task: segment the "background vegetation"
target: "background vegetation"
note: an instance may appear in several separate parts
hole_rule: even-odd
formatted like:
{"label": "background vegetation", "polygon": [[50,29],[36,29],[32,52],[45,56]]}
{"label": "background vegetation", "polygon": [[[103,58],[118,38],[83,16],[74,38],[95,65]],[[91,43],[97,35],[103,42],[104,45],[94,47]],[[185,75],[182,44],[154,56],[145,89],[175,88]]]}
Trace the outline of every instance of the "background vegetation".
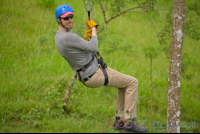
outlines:
{"label": "background vegetation", "polygon": [[[84,9],[84,3],[80,0],[67,1],[63,0],[20,0],[16,1],[12,0],[1,0],[0,3],[0,71],[0,132],[117,132],[107,126],[106,121],[115,116],[115,112],[117,95],[117,90],[114,88],[103,87],[95,89],[88,88],[83,85],[77,80],[74,85],[71,95],[68,108],[68,113],[64,113],[62,106],[62,100],[64,96],[64,92],[74,74],[67,62],[61,57],[55,47],[54,38],[56,32],[58,28],[54,13],[57,6],[64,4],[68,4],[72,6],[75,12],[73,31],[83,36],[85,29],[85,22],[87,14]],[[122,15],[108,23],[106,28],[106,32],[99,33],[99,50],[108,66],[123,73],[136,77],[139,82],[138,92],[139,94],[137,114],[141,125],[145,124],[149,132],[166,132],[167,111],[168,77],[169,61],[163,48],[169,48],[171,38],[170,31],[170,25],[154,12],[147,12],[159,32],[159,39],[157,38],[154,27],[147,16],[136,13],[129,13]],[[198,0],[191,0],[186,2],[187,13],[183,45],[183,57],[185,57],[182,64],[183,68],[181,83],[181,132],[200,132],[200,108],[199,110],[200,102],[200,74],[199,65],[200,67],[199,53],[200,49],[199,44],[199,31],[200,10],[198,4],[200,5]],[[153,59],[152,70],[152,76],[154,89],[153,100],[153,110],[151,120],[149,119],[151,96],[150,60],[145,56],[152,47],[156,52],[157,57]],[[170,10],[161,10],[160,13],[165,17],[170,16],[173,3],[172,1],[158,0],[156,6]],[[94,12],[94,20],[103,27],[103,17],[99,6],[96,1],[93,8]],[[108,124],[113,125],[114,120],[109,120]],[[170,22],[170,17],[168,17],[168,21]]]}

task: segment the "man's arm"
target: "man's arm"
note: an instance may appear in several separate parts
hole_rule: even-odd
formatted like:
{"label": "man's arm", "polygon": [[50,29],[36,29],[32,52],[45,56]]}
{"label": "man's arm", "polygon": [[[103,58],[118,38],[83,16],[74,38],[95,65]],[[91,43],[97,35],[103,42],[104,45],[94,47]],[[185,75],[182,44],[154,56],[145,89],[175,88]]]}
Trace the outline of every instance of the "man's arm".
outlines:
{"label": "man's arm", "polygon": [[92,36],[97,36],[97,31],[96,33],[97,29],[95,25],[92,29]]}
{"label": "man's arm", "polygon": [[91,28],[94,29],[94,33],[92,35],[94,34],[94,37],[93,35],[90,41],[87,41],[78,35],[74,33],[69,34],[67,38],[67,43],[68,41],[69,46],[85,51],[94,52],[92,53],[97,52],[98,52],[98,40],[96,30],[96,28]]}

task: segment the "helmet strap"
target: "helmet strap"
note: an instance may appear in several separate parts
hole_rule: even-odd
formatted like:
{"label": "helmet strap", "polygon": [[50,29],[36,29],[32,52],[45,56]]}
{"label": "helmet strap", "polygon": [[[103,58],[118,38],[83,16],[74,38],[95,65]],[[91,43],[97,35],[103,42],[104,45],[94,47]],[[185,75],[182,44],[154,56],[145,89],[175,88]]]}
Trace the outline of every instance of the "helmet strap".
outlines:
{"label": "helmet strap", "polygon": [[67,28],[62,24],[61,17],[59,17],[60,22],[57,23],[61,24],[66,30]]}

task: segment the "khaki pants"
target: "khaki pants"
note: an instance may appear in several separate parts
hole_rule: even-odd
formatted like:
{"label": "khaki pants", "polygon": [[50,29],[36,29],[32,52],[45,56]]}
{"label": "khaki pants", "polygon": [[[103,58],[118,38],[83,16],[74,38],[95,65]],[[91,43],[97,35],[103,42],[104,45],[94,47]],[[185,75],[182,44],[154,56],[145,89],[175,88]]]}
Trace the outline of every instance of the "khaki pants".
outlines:
{"label": "khaki pants", "polygon": [[[108,67],[107,66],[106,71],[108,75],[109,82],[107,86],[111,87],[115,87],[118,88],[116,112],[116,116],[128,115],[132,115],[131,119],[132,118],[137,117],[136,112],[137,108],[138,92],[138,80],[135,78],[131,76],[123,74],[115,70]],[[104,85],[105,78],[100,66],[99,65],[99,69],[96,72],[89,80],[85,82],[85,85],[91,88],[95,88],[100,87]]]}

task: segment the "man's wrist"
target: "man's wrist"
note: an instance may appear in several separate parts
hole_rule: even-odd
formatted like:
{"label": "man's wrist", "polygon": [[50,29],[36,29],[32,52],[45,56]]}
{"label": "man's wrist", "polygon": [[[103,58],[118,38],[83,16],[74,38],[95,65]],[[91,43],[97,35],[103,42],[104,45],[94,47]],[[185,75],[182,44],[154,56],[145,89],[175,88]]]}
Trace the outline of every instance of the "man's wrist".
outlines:
{"label": "man's wrist", "polygon": [[91,28],[95,28],[93,27],[97,28],[97,25],[95,25]]}
{"label": "man's wrist", "polygon": [[95,25],[92,29],[92,36],[97,36],[97,32],[96,34],[97,29]]}

